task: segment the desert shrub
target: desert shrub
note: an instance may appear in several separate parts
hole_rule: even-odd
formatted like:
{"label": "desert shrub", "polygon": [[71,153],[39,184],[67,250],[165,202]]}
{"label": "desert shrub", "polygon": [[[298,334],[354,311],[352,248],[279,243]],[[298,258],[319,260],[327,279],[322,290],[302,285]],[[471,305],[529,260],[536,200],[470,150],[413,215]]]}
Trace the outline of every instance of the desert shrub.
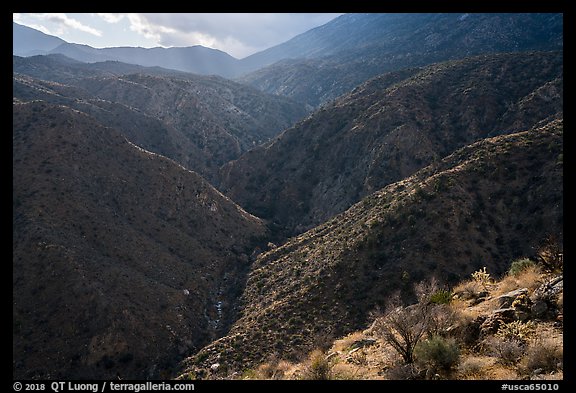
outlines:
{"label": "desert shrub", "polygon": [[535,266],[535,263],[531,260],[527,258],[522,258],[513,261],[508,271],[508,274],[514,276],[518,276],[529,268]]}
{"label": "desert shrub", "polygon": [[561,343],[551,338],[546,338],[537,340],[531,345],[529,346],[524,359],[524,370],[530,373],[537,369],[541,369],[544,372],[551,372],[562,368],[563,360],[563,348]]}
{"label": "desert shrub", "polygon": [[487,352],[491,356],[496,357],[498,362],[504,365],[517,365],[525,351],[525,347],[520,341],[503,339],[499,337],[492,336],[484,340],[483,344]]}
{"label": "desert shrub", "polygon": [[458,371],[461,376],[470,377],[479,377],[483,374],[485,369],[489,366],[485,359],[477,357],[466,357],[458,366]]}
{"label": "desert shrub", "polygon": [[525,322],[525,323],[517,320],[509,323],[505,323],[500,326],[495,336],[504,340],[515,341],[524,344],[531,337],[534,332],[534,323],[531,321]]}
{"label": "desert shrub", "polygon": [[451,338],[447,339],[440,336],[433,336],[430,338],[420,342],[416,345],[414,352],[418,363],[435,372],[440,371],[446,371],[451,369],[458,363],[460,354],[458,346],[455,340]]}
{"label": "desert shrub", "polygon": [[449,304],[452,299],[452,294],[449,290],[440,289],[432,294],[430,297],[430,302],[436,304]]}
{"label": "desert shrub", "polygon": [[395,349],[402,358],[406,364],[412,363],[414,348],[426,332],[428,328],[428,315],[427,310],[429,305],[420,303],[405,307],[400,306],[399,296],[395,296],[393,301],[389,305],[387,314],[376,319],[373,325],[373,330],[375,335],[381,338]]}
{"label": "desert shrub", "polygon": [[458,314],[452,306],[445,304],[431,304],[427,309],[427,324],[426,333],[428,337],[436,335],[446,335],[448,328],[452,327],[458,324],[459,320]]}
{"label": "desert shrub", "polygon": [[486,267],[482,267],[484,268],[472,273],[472,279],[476,282],[480,284],[485,288],[490,284],[491,280],[490,274],[486,271]]}
{"label": "desert shrub", "polygon": [[319,350],[315,350],[310,353],[306,367],[302,374],[302,379],[311,380],[328,380],[332,379],[332,370],[334,363],[323,351]]}

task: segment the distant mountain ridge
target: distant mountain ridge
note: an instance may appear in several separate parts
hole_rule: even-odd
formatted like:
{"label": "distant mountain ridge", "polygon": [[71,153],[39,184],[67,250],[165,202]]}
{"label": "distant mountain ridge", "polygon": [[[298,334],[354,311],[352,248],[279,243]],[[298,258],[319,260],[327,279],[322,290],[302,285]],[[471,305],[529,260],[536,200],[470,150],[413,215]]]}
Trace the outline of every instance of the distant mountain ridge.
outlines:
{"label": "distant mountain ridge", "polygon": [[[345,14],[324,25],[302,34],[287,42],[253,55],[243,60],[265,63],[264,59],[273,58],[276,63],[242,76],[236,79],[266,92],[286,96],[315,107],[334,99],[370,78],[385,72],[488,53],[561,50],[563,46],[563,14],[481,13],[460,14],[456,13],[408,14],[390,14]],[[281,53],[288,54],[282,58]]]}
{"label": "distant mountain ridge", "polygon": [[239,74],[236,70],[238,60],[226,53],[219,50],[203,47],[199,45],[190,47],[154,48],[126,47],[96,48],[86,45],[69,43],[59,38],[45,34],[39,31],[13,22],[13,55],[24,56],[54,54],[62,54],[79,61],[90,63],[108,61],[118,61],[145,66],[157,66],[165,68],[205,75],[217,75],[230,77]]}
{"label": "distant mountain ridge", "polygon": [[[563,46],[563,14],[523,14],[519,13],[499,14],[383,13],[367,14],[344,14],[321,26],[309,30],[285,42],[239,60],[221,51],[200,46],[173,48],[149,48],[120,47],[96,49],[87,45],[73,44],[17,24],[13,22],[13,54],[22,55],[59,53],[83,62],[95,62],[113,60],[147,66],[156,66],[205,75],[220,75],[228,78],[239,77],[241,82],[250,84],[266,92],[288,96],[315,107],[346,92],[373,76],[389,71],[484,53],[533,50],[558,50]],[[287,69],[280,63],[277,68],[274,63],[287,60],[298,60],[294,65],[297,69]],[[303,75],[298,69],[304,65],[309,65]],[[30,44],[38,42],[37,49]],[[243,75],[256,71],[253,75]]]}
{"label": "distant mountain ridge", "polygon": [[84,45],[65,43],[48,52],[62,54],[80,61],[92,63],[112,60],[144,66],[159,66],[165,68],[205,75],[216,75],[228,77],[236,75],[235,66],[238,60],[224,52],[200,46],[163,48],[138,48],[130,47],[94,48]]}
{"label": "distant mountain ridge", "polygon": [[54,36],[49,35],[32,28],[18,24],[13,22],[13,54],[20,56],[28,56],[42,54],[48,52],[61,45],[66,43],[66,41]]}

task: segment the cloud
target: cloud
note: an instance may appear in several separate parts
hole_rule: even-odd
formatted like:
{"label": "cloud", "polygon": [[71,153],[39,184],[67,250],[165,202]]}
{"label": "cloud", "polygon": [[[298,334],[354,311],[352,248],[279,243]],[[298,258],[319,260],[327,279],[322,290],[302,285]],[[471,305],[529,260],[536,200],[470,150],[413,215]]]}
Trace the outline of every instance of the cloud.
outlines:
{"label": "cloud", "polygon": [[181,47],[199,45],[224,51],[236,57],[241,58],[284,42],[305,31],[328,22],[340,14],[304,13],[258,13],[254,14],[242,13],[100,13],[75,14],[53,13],[19,14],[14,13],[14,20],[49,34],[62,37],[71,42],[80,42],[99,47],[105,47],[129,45],[147,47],[159,46],[168,47],[176,46]]}
{"label": "cloud", "polygon": [[131,13],[126,15],[130,23],[130,29],[140,34],[149,39],[153,39],[160,44],[162,40],[162,35],[167,34],[172,34],[176,32],[173,28],[161,24],[157,24],[151,23],[141,14],[135,14]]}
{"label": "cloud", "polygon": [[30,23],[26,23],[25,18],[23,18],[22,14],[17,13],[13,13],[13,21],[26,26],[40,31],[46,34],[51,35],[55,35],[59,33],[50,30],[44,26],[42,25]]}
{"label": "cloud", "polygon": [[63,13],[44,13],[40,14],[30,14],[35,18],[51,22],[59,26],[57,34],[61,34],[66,28],[70,28],[91,34],[99,37],[102,36],[102,32],[89,26],[83,24],[77,20],[69,17]]}
{"label": "cloud", "polygon": [[108,23],[117,23],[124,19],[125,15],[126,14],[114,13],[96,13],[96,15]]}
{"label": "cloud", "polygon": [[294,36],[311,28],[327,22],[339,14],[290,14],[268,13],[248,14],[244,13],[228,14],[224,13],[186,14],[168,14],[156,13],[154,14],[128,14],[127,17],[130,22],[130,29],[148,38],[155,40],[160,46],[183,46],[200,45],[220,49],[238,57],[242,57],[252,53],[286,41]]}

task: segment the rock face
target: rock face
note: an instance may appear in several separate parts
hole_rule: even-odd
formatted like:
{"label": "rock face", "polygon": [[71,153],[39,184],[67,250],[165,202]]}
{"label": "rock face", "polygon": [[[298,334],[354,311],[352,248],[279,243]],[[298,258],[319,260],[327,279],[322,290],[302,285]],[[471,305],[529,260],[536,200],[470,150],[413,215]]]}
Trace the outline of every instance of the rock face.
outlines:
{"label": "rock face", "polygon": [[167,377],[181,357],[194,352],[224,333],[236,316],[236,306],[250,263],[248,256],[266,235],[263,222],[247,213],[217,191],[196,173],[186,170],[171,160],[136,147],[115,130],[104,127],[88,116],[66,107],[36,102],[13,105],[13,373],[14,379],[138,379]]}
{"label": "rock face", "polygon": [[382,75],[364,84],[285,131],[270,142],[245,154],[239,159],[223,167],[220,189],[251,213],[274,222],[290,234],[299,233],[323,222],[346,209],[364,197],[389,184],[402,179],[471,142],[490,136],[521,131],[563,115],[563,81],[562,53],[526,53],[485,56],[439,64],[420,69],[412,69]]}

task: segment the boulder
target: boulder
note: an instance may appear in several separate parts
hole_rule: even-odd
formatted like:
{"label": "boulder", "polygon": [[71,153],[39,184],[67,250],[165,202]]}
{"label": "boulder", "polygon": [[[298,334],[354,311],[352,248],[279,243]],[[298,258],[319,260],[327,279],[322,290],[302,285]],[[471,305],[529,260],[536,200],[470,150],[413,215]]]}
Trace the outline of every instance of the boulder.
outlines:
{"label": "boulder", "polygon": [[502,309],[498,309],[493,311],[491,315],[481,324],[480,329],[480,338],[485,337],[496,333],[502,324],[508,323],[514,321],[516,318],[515,308],[504,308]]}
{"label": "boulder", "polygon": [[522,295],[526,295],[528,293],[528,289],[526,288],[521,288],[509,292],[505,294],[501,295],[494,299],[494,301],[498,302],[499,309],[500,308],[507,308],[512,307],[512,303],[516,300],[516,298]]}
{"label": "boulder", "polygon": [[462,341],[465,345],[470,346],[474,345],[479,340],[481,332],[481,327],[487,318],[485,315],[480,315],[473,320],[463,324],[459,324],[451,326],[447,329],[447,333],[451,336],[457,337],[458,339]]}
{"label": "boulder", "polygon": [[362,339],[354,341],[350,346],[350,349],[362,348],[368,346],[375,345],[377,341],[376,339],[368,338],[364,338],[366,339]]}

